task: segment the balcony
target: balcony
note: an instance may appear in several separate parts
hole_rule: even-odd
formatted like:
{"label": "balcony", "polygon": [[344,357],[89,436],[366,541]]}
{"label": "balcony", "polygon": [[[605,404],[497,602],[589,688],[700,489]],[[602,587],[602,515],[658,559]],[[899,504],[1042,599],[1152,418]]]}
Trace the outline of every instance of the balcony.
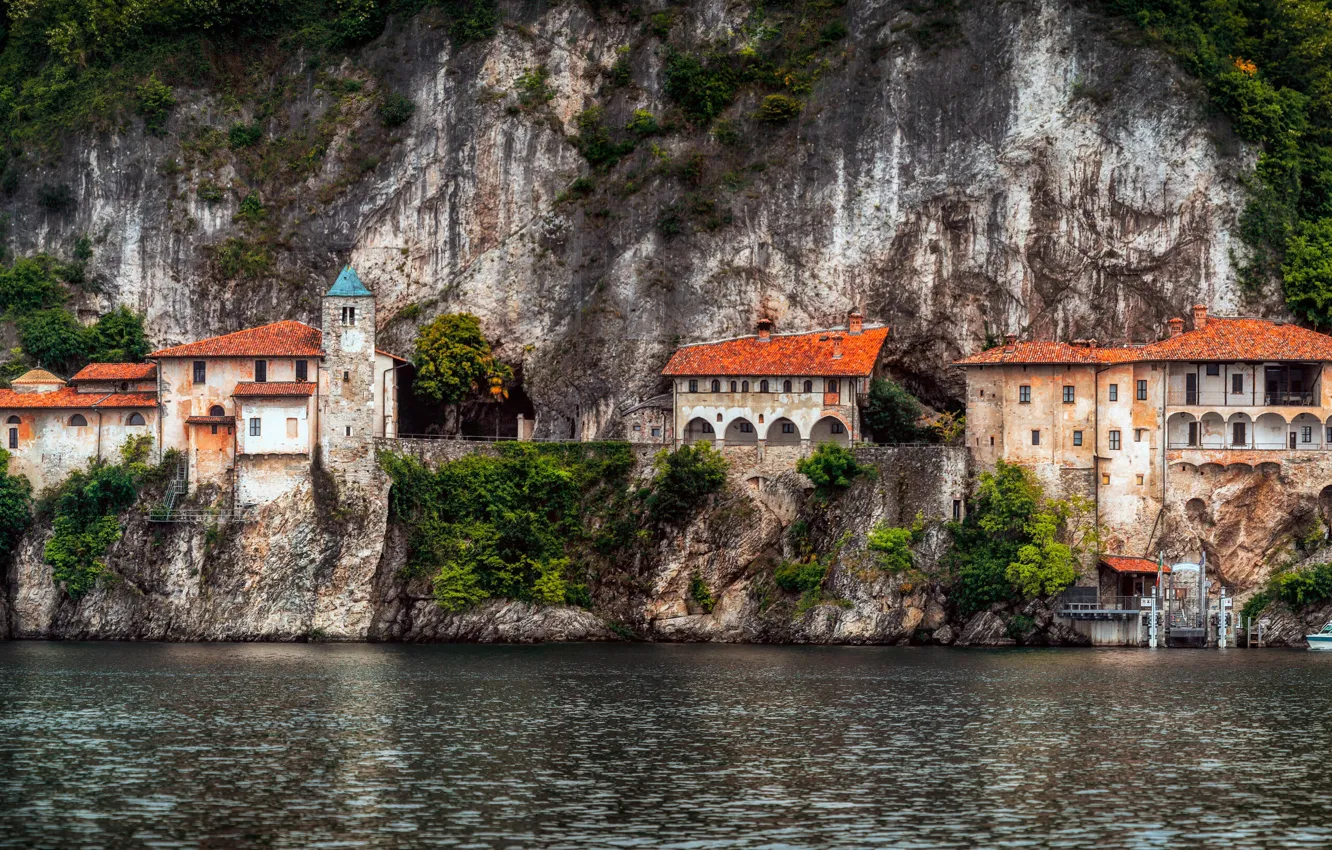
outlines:
{"label": "balcony", "polygon": [[1319,407],[1319,394],[1315,392],[1279,391],[1259,393],[1227,393],[1223,391],[1184,391],[1170,391],[1166,402],[1171,406],[1244,407]]}

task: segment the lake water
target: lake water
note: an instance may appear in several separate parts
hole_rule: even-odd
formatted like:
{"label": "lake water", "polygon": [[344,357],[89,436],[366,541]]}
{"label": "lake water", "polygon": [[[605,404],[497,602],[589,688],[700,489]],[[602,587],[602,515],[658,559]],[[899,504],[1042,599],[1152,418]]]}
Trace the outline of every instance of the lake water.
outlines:
{"label": "lake water", "polygon": [[999,650],[643,645],[468,646],[81,644],[0,642],[0,847],[474,847],[607,848],[1332,846],[1332,656],[1289,651]]}

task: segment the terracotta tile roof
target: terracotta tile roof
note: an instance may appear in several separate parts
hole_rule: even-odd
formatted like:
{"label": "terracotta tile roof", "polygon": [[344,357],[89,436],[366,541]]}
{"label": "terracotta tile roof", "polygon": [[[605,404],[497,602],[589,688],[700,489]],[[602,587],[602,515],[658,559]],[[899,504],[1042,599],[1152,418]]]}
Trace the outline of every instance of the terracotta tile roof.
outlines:
{"label": "terracotta tile roof", "polygon": [[242,382],[236,384],[232,397],[267,397],[290,396],[312,396],[316,390],[313,382]]}
{"label": "terracotta tile roof", "polygon": [[22,375],[12,380],[10,384],[64,384],[65,381],[52,373],[42,369],[33,369],[26,372]]}
{"label": "terracotta tile roof", "polygon": [[971,366],[1010,364],[1108,364],[1132,362],[1177,361],[1332,361],[1332,336],[1294,325],[1263,319],[1209,317],[1202,330],[1189,330],[1177,336],[1142,345],[1094,348],[1049,341],[1020,342],[1011,347],[1000,345],[956,361],[954,365]]}
{"label": "terracotta tile roof", "polygon": [[94,405],[98,408],[131,408],[158,407],[158,402],[156,392],[131,392],[129,393],[114,393],[105,397]]}
{"label": "terracotta tile roof", "polygon": [[[1101,564],[1116,572],[1123,573],[1156,573],[1158,569],[1157,562],[1150,559],[1137,557],[1113,555],[1103,555],[1100,559]],[[1171,572],[1170,567],[1167,563],[1164,567],[1164,572]]]}
{"label": "terracotta tile roof", "polygon": [[[888,327],[866,327],[861,334],[851,335],[845,329],[772,336],[769,342],[760,342],[756,336],[685,346],[675,352],[661,373],[668,376],[784,376],[864,377],[870,374],[889,333]],[[841,336],[842,356],[838,360],[833,358],[834,336]]]}
{"label": "terracotta tile roof", "polygon": [[177,357],[278,356],[311,357],[322,357],[322,331],[300,322],[288,320],[155,351],[149,357],[154,358]]}
{"label": "terracotta tile roof", "polygon": [[158,406],[155,393],[80,393],[72,387],[65,387],[49,393],[21,393],[6,389],[0,389],[0,409],[52,409],[75,408],[85,409],[149,408]]}
{"label": "terracotta tile roof", "polygon": [[1143,350],[1150,360],[1219,361],[1247,360],[1286,361],[1332,361],[1332,337],[1295,325],[1260,319],[1210,317],[1202,330],[1193,330],[1148,345]]}
{"label": "terracotta tile roof", "polygon": [[1098,356],[1099,352],[1108,350],[1051,341],[1016,342],[1013,346],[1000,345],[955,362],[956,365],[1027,364],[1094,364],[1102,362]]}
{"label": "terracotta tile roof", "polygon": [[400,357],[387,351],[380,349],[375,349],[376,353],[389,357],[392,359],[402,362],[409,362],[406,358]]}
{"label": "terracotta tile roof", "polygon": [[133,381],[155,379],[157,370],[156,364],[150,363],[93,363],[83,368],[70,379],[71,382],[88,381]]}
{"label": "terracotta tile roof", "polygon": [[235,418],[232,416],[191,416],[186,419],[187,424],[204,425],[229,425],[234,424]]}

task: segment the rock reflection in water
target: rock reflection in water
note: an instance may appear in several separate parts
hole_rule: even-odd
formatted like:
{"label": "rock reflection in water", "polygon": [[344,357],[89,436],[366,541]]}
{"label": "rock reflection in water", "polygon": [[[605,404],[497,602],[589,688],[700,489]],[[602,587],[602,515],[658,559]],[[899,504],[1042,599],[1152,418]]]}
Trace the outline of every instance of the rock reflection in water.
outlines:
{"label": "rock reflection in water", "polygon": [[989,651],[901,648],[812,648],[685,645],[489,647],[0,643],[0,847],[604,847],[1053,847],[1326,846],[1332,843],[1331,727],[1328,721],[1332,658],[1293,652],[1071,650]]}

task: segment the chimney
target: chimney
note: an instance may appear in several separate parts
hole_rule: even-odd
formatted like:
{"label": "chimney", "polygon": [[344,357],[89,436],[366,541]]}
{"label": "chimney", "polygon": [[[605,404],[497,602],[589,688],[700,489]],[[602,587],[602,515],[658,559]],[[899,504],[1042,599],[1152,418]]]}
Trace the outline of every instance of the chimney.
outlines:
{"label": "chimney", "polygon": [[859,335],[863,330],[863,316],[860,312],[853,310],[848,315],[848,331],[849,335]]}
{"label": "chimney", "polygon": [[1011,333],[1005,335],[1004,342],[1005,351],[1011,352],[1015,350],[1018,335]]}
{"label": "chimney", "polygon": [[770,342],[772,325],[770,320],[764,319],[759,321],[757,325],[759,342]]}
{"label": "chimney", "polygon": [[1168,326],[1169,328],[1168,335],[1171,339],[1179,336],[1183,333],[1184,319],[1175,317],[1168,320]]}
{"label": "chimney", "polygon": [[1195,304],[1192,309],[1194,330],[1200,331],[1204,329],[1207,323],[1207,307],[1202,304]]}
{"label": "chimney", "polygon": [[842,342],[843,338],[840,334],[836,334],[831,337],[833,348],[832,359],[841,359],[842,355]]}

